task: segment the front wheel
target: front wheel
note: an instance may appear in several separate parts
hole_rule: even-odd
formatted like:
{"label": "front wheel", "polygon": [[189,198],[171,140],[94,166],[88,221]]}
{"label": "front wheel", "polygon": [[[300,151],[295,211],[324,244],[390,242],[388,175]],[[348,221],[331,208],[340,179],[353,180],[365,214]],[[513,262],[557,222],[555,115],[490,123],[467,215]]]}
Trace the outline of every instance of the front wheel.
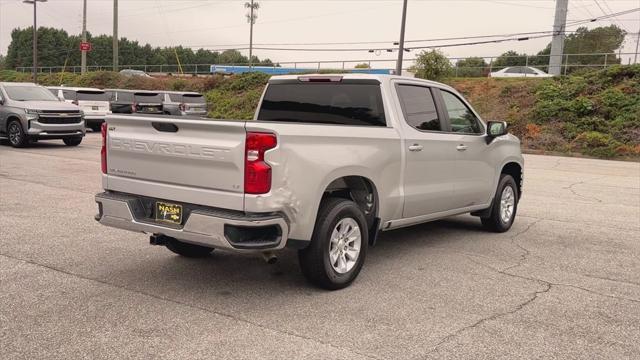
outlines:
{"label": "front wheel", "polygon": [[29,141],[21,125],[20,121],[14,120],[9,123],[7,129],[7,133],[10,145],[13,147],[18,148],[24,147],[28,145]]}
{"label": "front wheel", "polygon": [[365,261],[368,243],[368,232],[366,219],[357,204],[352,201],[340,198],[328,198],[323,201],[320,207],[310,245],[306,248],[299,251],[299,261],[303,275],[312,283],[322,288],[330,290],[342,289],[350,285],[358,275]]}
{"label": "front wheel", "polygon": [[482,223],[485,228],[494,232],[505,232],[510,229],[515,219],[518,203],[518,192],[516,183],[512,176],[506,174],[502,174],[496,192],[491,210],[490,216],[481,218]]}
{"label": "front wheel", "polygon": [[67,146],[78,146],[82,141],[82,137],[71,137],[69,138],[64,138],[63,141]]}

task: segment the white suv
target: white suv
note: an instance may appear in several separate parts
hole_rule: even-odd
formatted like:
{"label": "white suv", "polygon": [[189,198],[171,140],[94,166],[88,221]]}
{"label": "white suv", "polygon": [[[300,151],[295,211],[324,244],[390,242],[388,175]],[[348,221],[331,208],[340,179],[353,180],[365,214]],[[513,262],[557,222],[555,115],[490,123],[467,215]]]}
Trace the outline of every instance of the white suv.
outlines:
{"label": "white suv", "polygon": [[95,131],[99,131],[102,123],[104,122],[106,115],[111,114],[108,96],[105,91],[95,88],[65,87],[47,87],[51,92],[61,100],[78,105],[83,112],[86,126]]}

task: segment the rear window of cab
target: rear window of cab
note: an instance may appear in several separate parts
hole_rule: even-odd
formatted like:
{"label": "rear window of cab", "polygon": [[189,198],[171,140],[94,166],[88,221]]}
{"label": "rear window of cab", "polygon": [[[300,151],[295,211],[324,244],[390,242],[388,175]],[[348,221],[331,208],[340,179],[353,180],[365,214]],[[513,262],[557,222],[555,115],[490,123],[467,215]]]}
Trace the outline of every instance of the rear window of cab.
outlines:
{"label": "rear window of cab", "polygon": [[386,122],[380,84],[376,82],[295,82],[275,83],[269,84],[265,93],[258,116],[258,120],[263,121],[295,122],[304,123],[350,125],[355,126],[386,126]]}

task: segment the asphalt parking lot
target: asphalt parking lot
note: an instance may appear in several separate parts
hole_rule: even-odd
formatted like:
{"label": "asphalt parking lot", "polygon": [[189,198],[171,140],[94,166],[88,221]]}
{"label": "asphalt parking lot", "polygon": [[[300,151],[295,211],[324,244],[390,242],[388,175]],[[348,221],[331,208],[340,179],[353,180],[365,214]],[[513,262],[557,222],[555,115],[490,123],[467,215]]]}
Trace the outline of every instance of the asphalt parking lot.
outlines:
{"label": "asphalt parking lot", "polygon": [[92,220],[96,209],[93,197],[100,189],[99,134],[90,133],[78,148],[64,147],[60,141],[44,142],[23,150],[0,145],[0,358],[96,358],[331,359],[530,358],[640,359],[640,163],[526,155],[525,192],[514,227],[506,234],[485,233],[476,218],[465,216],[386,233],[369,253],[363,272],[352,287],[332,293],[309,287],[298,270],[295,252],[283,252],[277,265],[267,265],[261,258],[216,252],[208,259],[183,259],[161,247],[149,246],[147,236],[104,227]]}

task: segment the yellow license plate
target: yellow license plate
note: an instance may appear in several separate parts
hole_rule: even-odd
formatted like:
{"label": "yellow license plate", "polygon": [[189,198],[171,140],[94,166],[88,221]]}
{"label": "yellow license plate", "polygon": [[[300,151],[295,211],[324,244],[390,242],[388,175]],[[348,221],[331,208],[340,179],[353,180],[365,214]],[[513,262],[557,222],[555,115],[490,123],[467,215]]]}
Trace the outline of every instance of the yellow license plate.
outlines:
{"label": "yellow license plate", "polygon": [[175,224],[182,224],[182,206],[180,205],[161,202],[156,202],[155,217],[157,221],[160,221]]}

